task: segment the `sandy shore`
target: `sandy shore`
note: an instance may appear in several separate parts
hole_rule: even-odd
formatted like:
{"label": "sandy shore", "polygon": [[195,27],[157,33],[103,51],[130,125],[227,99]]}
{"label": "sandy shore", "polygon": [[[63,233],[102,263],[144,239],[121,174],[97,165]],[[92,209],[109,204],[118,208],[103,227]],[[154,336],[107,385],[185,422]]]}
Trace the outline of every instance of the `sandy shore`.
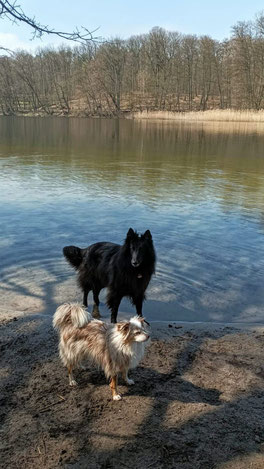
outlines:
{"label": "sandy shore", "polygon": [[138,368],[130,373],[136,384],[129,388],[121,383],[120,390],[123,395],[123,401],[112,402],[107,384],[102,372],[92,369],[76,373],[80,385],[75,390],[69,387],[65,370],[58,359],[56,333],[51,329],[51,316],[34,316],[12,313],[3,318],[0,328],[0,389],[1,415],[0,466],[7,468],[122,468],[237,469],[264,468],[264,372],[263,357],[264,339],[263,328],[254,326],[235,327],[228,325],[152,323],[152,341],[144,360]]}

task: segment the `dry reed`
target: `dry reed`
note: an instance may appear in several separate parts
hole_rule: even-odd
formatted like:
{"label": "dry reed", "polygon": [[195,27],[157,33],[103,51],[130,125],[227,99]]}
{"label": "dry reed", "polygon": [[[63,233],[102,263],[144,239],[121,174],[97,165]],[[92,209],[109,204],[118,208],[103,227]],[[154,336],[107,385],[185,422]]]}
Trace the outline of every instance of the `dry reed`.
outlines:
{"label": "dry reed", "polygon": [[264,123],[264,110],[255,111],[253,110],[236,110],[228,109],[226,110],[210,110],[204,111],[182,112],[160,111],[145,111],[133,113],[133,118],[138,119],[168,120],[191,121],[196,121],[203,122],[201,121],[222,122],[249,122]]}

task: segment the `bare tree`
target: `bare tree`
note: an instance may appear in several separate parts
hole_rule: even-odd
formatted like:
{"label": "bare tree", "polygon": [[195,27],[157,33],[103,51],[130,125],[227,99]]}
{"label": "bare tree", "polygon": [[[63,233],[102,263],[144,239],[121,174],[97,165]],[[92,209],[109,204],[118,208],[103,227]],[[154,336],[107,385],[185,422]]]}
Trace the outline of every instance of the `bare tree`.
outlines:
{"label": "bare tree", "polygon": [[121,102],[124,71],[127,54],[127,50],[125,42],[118,38],[117,38],[106,44],[102,45],[98,51],[97,58],[98,62],[98,73],[97,78],[102,87],[105,92],[106,99],[109,105],[110,110],[114,104],[114,113],[119,114],[121,110]]}
{"label": "bare tree", "polygon": [[263,24],[260,16],[258,17],[256,22],[239,22],[233,29],[233,46],[235,58],[234,64],[236,72],[236,88],[235,90],[240,107],[245,107],[254,109],[258,109],[262,108],[264,100],[264,43]]}
{"label": "bare tree", "polygon": [[[119,116],[128,111],[157,109],[174,111],[203,110],[210,108],[243,108],[262,109],[264,105],[264,14],[259,14],[253,22],[236,23],[231,38],[221,42],[206,36],[185,35],[155,27],[148,34],[130,37],[127,41],[116,38],[102,43],[86,39],[84,44],[78,44],[73,47],[42,48],[33,54],[26,51],[12,52],[0,58],[0,111],[4,114],[19,114],[23,113],[67,115],[104,116]],[[4,2],[0,0],[0,15],[2,6]]]}
{"label": "bare tree", "polygon": [[182,46],[183,48],[183,56],[185,72],[185,77],[187,85],[188,101],[188,106],[189,110],[192,110],[193,106],[194,89],[195,79],[195,72],[198,58],[197,53],[197,49],[198,43],[196,35],[188,35],[184,37]]}

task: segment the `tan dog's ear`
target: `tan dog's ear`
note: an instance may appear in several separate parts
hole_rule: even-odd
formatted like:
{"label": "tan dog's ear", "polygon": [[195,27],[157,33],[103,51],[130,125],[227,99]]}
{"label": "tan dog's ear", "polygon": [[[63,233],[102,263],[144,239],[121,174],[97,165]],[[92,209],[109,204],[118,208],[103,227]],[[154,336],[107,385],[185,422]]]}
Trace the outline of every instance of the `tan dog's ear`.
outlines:
{"label": "tan dog's ear", "polygon": [[130,325],[130,323],[128,322],[121,322],[117,324],[117,327],[118,331],[125,333],[127,333],[129,329]]}
{"label": "tan dog's ear", "polygon": [[147,322],[145,318],[141,317],[138,318],[141,323],[143,324],[144,322],[149,326],[150,326],[149,322],[148,321]]}

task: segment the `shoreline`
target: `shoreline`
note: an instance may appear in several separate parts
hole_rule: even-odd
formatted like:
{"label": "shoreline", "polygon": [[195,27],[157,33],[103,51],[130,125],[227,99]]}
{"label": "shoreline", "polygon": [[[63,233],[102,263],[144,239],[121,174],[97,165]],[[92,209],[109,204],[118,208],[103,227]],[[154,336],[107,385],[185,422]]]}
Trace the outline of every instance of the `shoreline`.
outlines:
{"label": "shoreline", "polygon": [[229,109],[225,110],[217,110],[195,111],[182,112],[160,111],[144,111],[140,113],[134,113],[134,119],[161,120],[165,120],[181,122],[194,122],[205,123],[209,122],[216,123],[251,123],[264,124],[264,110],[257,111],[249,110],[238,110]]}
{"label": "shoreline", "polygon": [[[264,323],[244,322],[218,322],[196,321],[150,320],[151,329],[153,332],[156,339],[163,337],[169,337],[177,330],[182,330],[183,333],[188,331],[205,332],[219,331],[225,329],[233,329],[234,331],[253,332],[264,332]],[[12,311],[4,311],[4,308],[0,308],[0,326],[8,325],[14,321],[35,321],[42,320],[48,324],[53,322],[52,321],[53,314],[37,313],[28,313],[30,312],[16,310]],[[102,320],[108,323],[110,320],[110,316],[108,317],[102,316]],[[125,314],[125,318],[121,315],[120,320],[128,319],[128,314]]]}
{"label": "shoreline", "polygon": [[55,113],[52,115],[41,112],[9,115],[5,115],[0,113],[0,117],[18,117],[37,118],[35,117],[46,118],[64,118],[99,119],[111,119],[132,120],[139,121],[143,120],[152,121],[166,121],[186,123],[244,123],[264,124],[264,110],[254,111],[256,110],[241,110],[225,109],[227,110],[213,109],[215,110],[195,111],[150,111],[146,110],[133,112],[135,111],[122,112],[122,110],[119,115],[86,115],[81,111],[64,115]]}

